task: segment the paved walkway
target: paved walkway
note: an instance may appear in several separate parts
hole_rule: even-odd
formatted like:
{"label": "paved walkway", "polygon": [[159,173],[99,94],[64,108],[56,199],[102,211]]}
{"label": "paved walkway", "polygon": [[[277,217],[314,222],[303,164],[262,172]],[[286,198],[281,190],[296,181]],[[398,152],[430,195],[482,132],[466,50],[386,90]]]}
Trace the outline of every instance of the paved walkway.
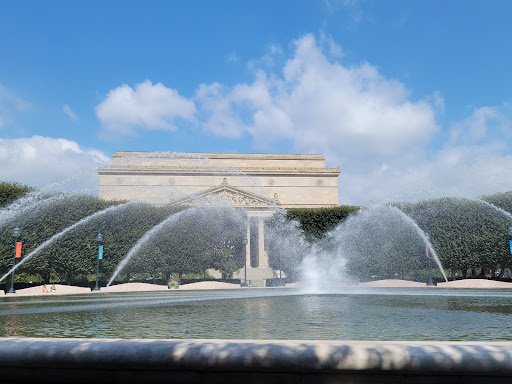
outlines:
{"label": "paved walkway", "polygon": [[[92,291],[88,288],[58,284],[51,284],[32,287],[23,289],[19,289],[13,294],[6,293],[0,289],[0,296],[41,296],[62,295],[77,294],[102,293],[152,291],[168,291],[167,285],[161,285],[145,283],[126,283],[111,286],[106,290],[104,286],[98,291]],[[438,283],[433,289],[437,288],[486,289],[505,289],[512,288],[512,283],[482,279],[468,279]],[[393,279],[360,283],[359,287],[405,288],[413,288],[426,287],[425,283]],[[205,281],[180,285],[179,290],[203,290],[226,289],[241,289],[240,285],[215,281]],[[287,284],[286,288],[300,288],[300,283]]]}

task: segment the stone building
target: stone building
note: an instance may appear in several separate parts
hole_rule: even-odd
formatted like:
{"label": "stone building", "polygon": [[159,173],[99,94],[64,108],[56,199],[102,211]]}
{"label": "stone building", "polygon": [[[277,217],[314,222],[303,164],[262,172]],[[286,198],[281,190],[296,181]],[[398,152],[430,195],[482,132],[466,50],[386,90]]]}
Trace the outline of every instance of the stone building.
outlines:
{"label": "stone building", "polygon": [[269,267],[264,238],[264,218],[272,215],[277,208],[308,208],[331,207],[338,205],[338,184],[339,168],[325,168],[325,157],[318,155],[192,153],[126,152],[115,152],[112,165],[99,169],[99,197],[108,200],[126,200],[143,199],[157,205],[171,204],[192,205],[203,204],[207,199],[210,205],[213,197],[229,201],[235,207],[244,209],[247,214],[247,236],[249,240],[247,247],[247,279],[257,284],[273,276],[273,272]]}

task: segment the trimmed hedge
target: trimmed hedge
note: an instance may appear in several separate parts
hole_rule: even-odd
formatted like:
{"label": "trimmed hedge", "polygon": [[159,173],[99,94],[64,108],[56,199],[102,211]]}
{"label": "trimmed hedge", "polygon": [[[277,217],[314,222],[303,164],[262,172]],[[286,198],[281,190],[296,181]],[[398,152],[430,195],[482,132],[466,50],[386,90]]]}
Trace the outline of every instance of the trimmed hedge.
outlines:
{"label": "trimmed hedge", "polygon": [[329,231],[333,229],[347,218],[351,214],[356,212],[363,207],[357,206],[336,206],[338,207],[320,208],[298,208],[288,209],[286,215],[291,220],[295,220],[299,222],[301,228],[308,239],[317,239],[322,237]]}

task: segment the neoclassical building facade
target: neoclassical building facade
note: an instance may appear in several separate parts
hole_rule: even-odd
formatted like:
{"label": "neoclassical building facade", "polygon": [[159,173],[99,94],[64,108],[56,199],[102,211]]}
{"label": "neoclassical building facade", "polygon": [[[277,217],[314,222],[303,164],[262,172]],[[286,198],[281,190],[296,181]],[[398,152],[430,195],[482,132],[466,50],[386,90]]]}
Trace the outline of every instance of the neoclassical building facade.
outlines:
{"label": "neoclassical building facade", "polygon": [[268,258],[265,248],[263,218],[270,216],[279,208],[308,208],[331,207],[338,205],[338,184],[339,168],[325,168],[325,158],[319,155],[196,153],[115,152],[112,165],[99,168],[99,197],[108,200],[129,200],[142,199],[158,205],[172,204],[189,205],[211,204],[219,199],[245,211],[248,217],[247,224],[247,236],[249,240],[247,246],[247,279],[257,283],[273,276],[273,271],[269,267]]}

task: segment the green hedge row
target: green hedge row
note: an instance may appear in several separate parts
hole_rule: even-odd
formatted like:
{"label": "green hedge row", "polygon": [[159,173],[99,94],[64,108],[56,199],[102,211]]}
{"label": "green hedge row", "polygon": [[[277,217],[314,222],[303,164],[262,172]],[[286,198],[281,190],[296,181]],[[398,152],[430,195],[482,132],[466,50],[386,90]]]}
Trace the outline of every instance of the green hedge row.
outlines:
{"label": "green hedge row", "polygon": [[319,239],[329,231],[333,229],[342,222],[350,215],[360,210],[363,207],[355,206],[336,206],[338,207],[320,208],[294,208],[286,210],[286,215],[289,220],[295,220],[300,223],[300,227],[309,240]]}

